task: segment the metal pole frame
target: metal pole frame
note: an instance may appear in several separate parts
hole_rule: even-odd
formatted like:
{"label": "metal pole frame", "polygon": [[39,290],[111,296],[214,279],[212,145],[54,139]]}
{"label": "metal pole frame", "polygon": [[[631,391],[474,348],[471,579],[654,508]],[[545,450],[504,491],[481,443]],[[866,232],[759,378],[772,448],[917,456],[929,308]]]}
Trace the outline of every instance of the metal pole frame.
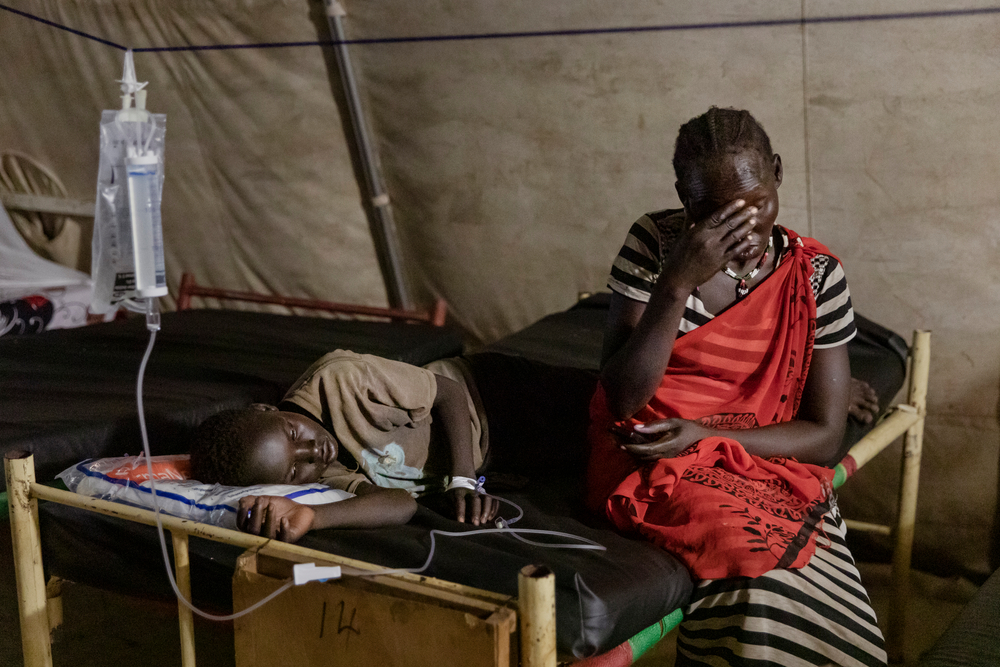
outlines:
{"label": "metal pole frame", "polygon": [[398,237],[389,196],[385,190],[377,157],[360,97],[346,41],[342,18],[347,14],[338,0],[325,0],[326,13],[330,31],[335,43],[334,50],[348,108],[349,118],[365,176],[367,191],[375,218],[372,222],[374,236],[389,302],[392,307],[413,310],[412,299],[408,289],[402,262]]}

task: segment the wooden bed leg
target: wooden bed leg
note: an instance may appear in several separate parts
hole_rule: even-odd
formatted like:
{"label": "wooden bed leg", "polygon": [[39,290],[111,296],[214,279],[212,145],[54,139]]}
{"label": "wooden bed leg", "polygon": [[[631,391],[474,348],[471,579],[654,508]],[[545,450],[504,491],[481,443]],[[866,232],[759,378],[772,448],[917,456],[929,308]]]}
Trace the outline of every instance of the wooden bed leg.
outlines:
{"label": "wooden bed leg", "polygon": [[900,498],[893,553],[892,576],[893,603],[890,610],[888,621],[887,651],[889,662],[903,664],[905,657],[904,652],[906,632],[906,612],[910,587],[910,569],[915,526],[915,520],[924,424],[926,417],[926,400],[929,381],[930,331],[917,331],[914,335],[911,357],[908,403],[917,409],[920,420],[910,427],[905,436],[903,457],[901,467]]}
{"label": "wooden bed leg", "polygon": [[[187,600],[191,600],[189,545],[188,534],[181,532],[171,531],[175,570],[176,582],[181,593]],[[193,612],[178,599],[178,605],[182,667],[195,667],[195,644],[193,620]]]}
{"label": "wooden bed leg", "polygon": [[22,642],[23,659],[25,667],[51,667],[52,662],[46,592],[41,551],[37,501],[30,495],[30,485],[35,482],[33,456],[26,452],[12,451],[5,454],[5,469],[9,499],[9,507]]}
{"label": "wooden bed leg", "polygon": [[549,568],[539,565],[529,565],[520,570],[518,578],[518,600],[520,628],[520,654],[522,667],[555,667],[557,663],[555,613],[555,575]]}

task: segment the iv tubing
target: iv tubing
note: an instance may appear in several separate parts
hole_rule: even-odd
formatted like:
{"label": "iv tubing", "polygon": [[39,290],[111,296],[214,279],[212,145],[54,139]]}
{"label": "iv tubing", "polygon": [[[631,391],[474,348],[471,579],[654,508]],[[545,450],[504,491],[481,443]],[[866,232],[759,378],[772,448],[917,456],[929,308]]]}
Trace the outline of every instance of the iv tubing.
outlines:
{"label": "iv tubing", "polygon": [[[368,572],[351,572],[352,576],[377,576],[406,573],[417,574],[428,568],[433,559],[436,549],[436,535],[459,537],[486,534],[507,534],[527,544],[547,548],[581,549],[588,550],[606,550],[606,547],[584,537],[562,532],[537,529],[510,529],[510,525],[520,520],[523,516],[523,510],[515,503],[509,500],[483,492],[482,495],[490,497],[514,507],[518,512],[518,516],[508,521],[497,519],[498,527],[480,529],[468,531],[445,531],[434,529],[429,531],[431,542],[430,550],[424,564],[417,568],[391,568]],[[521,537],[522,534],[543,535],[549,535],[568,539],[579,540],[578,544],[555,544],[538,542]]]}
{"label": "iv tubing", "polygon": [[[431,539],[431,548],[423,565],[417,568],[387,568],[383,570],[360,572],[352,572],[351,575],[360,577],[369,576],[378,576],[407,573],[418,574],[430,566],[436,551],[436,535],[459,537],[488,534],[508,534],[528,544],[549,548],[583,549],[588,550],[606,550],[604,546],[585,538],[567,533],[536,529],[520,529],[487,528],[468,531],[445,531],[433,529],[429,532]],[[583,540],[581,544],[552,544],[537,542],[520,537],[521,533],[526,534],[543,534],[572,539]]]}
{"label": "iv tubing", "polygon": [[[137,383],[137,403],[140,428],[152,495],[157,528],[164,562],[169,581],[177,599],[193,612],[206,619],[217,621],[227,621],[236,619],[259,608],[294,585],[294,581],[289,581],[266,597],[246,609],[230,615],[212,615],[199,609],[183,596],[177,584],[171,567],[165,539],[165,533],[160,516],[160,509],[156,499],[156,485],[153,473],[142,399],[143,380],[146,367],[154,345],[158,324],[150,326],[150,340],[140,365]],[[147,313],[151,314],[154,309],[153,303],[156,299],[149,299]]]}

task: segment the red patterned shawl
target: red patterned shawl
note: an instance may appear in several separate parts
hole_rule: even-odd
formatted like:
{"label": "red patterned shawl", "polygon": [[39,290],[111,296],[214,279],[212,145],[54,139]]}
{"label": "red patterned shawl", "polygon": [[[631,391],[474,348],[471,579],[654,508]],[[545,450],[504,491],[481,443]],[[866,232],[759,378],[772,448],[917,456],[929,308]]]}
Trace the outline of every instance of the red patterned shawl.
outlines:
{"label": "red patterned shawl", "polygon": [[650,403],[630,420],[616,423],[608,411],[603,388],[599,386],[591,404],[588,500],[593,508],[602,508],[621,531],[634,531],[678,556],[698,579],[759,575],[776,567],[800,568],[807,563],[815,549],[815,527],[826,510],[833,470],[788,459],[764,459],[748,454],[734,437],[711,437],[700,441],[678,456],[643,466],[622,449],[611,428],[673,417],[696,420],[717,429],[737,430],[790,421],[796,416],[809,366],[815,334],[816,306],[810,283],[813,270],[810,258],[830,251],[817,242],[789,231],[790,250],[777,269],[749,294],[709,322],[678,338],[661,384]]}

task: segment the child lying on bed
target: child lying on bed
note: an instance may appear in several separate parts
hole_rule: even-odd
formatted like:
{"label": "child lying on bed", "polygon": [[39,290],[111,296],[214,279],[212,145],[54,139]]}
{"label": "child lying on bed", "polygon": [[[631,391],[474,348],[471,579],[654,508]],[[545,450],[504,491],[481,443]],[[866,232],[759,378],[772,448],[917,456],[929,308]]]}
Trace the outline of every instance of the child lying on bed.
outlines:
{"label": "child lying on bed", "polygon": [[476,492],[474,478],[487,453],[483,412],[468,367],[460,358],[437,361],[424,368],[377,357],[340,350],[323,356],[303,374],[277,406],[261,405],[220,413],[206,420],[197,430],[191,446],[192,475],[201,482],[240,486],[268,483],[301,484],[319,482],[356,495],[332,504],[308,506],[278,496],[248,496],[240,500],[237,526],[244,531],[294,543],[311,529],[338,527],[371,527],[406,523],[417,509],[413,496],[436,491],[450,493],[457,520],[478,525],[491,521],[497,513],[496,501]]}

